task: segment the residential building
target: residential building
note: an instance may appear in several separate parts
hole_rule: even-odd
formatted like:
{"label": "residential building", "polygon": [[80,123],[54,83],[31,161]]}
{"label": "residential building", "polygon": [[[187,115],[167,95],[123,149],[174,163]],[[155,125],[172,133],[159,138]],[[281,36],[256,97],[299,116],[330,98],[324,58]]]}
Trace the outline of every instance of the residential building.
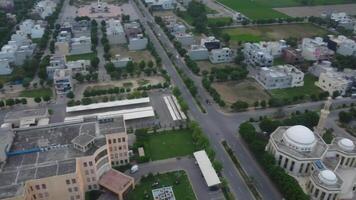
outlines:
{"label": "residential building", "polygon": [[92,52],[91,48],[92,46],[91,42],[91,38],[90,37],[82,36],[78,38],[73,38],[71,39],[70,50],[70,54],[72,55],[83,54]]}
{"label": "residential building", "polygon": [[[7,112],[4,118],[4,123],[7,127],[16,128],[27,128],[31,126],[32,127],[40,125],[46,125],[48,124],[49,120],[49,116],[48,109],[46,108],[40,108],[36,109],[30,109],[14,111]],[[43,123],[46,122],[48,122],[47,123]]]}
{"label": "residential building", "polygon": [[42,28],[40,24],[36,24],[31,30],[31,38],[34,39],[38,39],[42,38],[42,37],[44,33],[45,29],[43,26]]}
{"label": "residential building", "polygon": [[235,56],[233,51],[229,48],[225,47],[224,48],[218,49],[212,49],[209,54],[209,58],[210,62],[214,64],[221,63],[225,63],[232,62]]}
{"label": "residential building", "polygon": [[107,37],[109,41],[110,44],[123,44],[127,42],[126,39],[125,33],[120,21],[118,20],[111,19],[107,21],[106,25],[106,29]]}
{"label": "residential building", "polygon": [[0,54],[0,59],[6,59],[10,62],[14,62],[15,60],[15,53],[18,47],[14,41],[9,41],[8,44],[4,45],[1,49]]}
{"label": "residential building", "polygon": [[285,40],[281,40],[277,41],[273,41],[263,42],[265,41],[260,42],[260,45],[265,48],[268,53],[275,58],[278,57],[280,57],[282,54],[283,49],[289,48],[288,47],[288,45],[287,45]]}
{"label": "residential building", "polygon": [[65,94],[69,92],[70,91],[72,91],[73,87],[72,75],[71,70],[67,69],[56,69],[53,75],[53,81],[55,89],[57,94]]}
{"label": "residential building", "polygon": [[250,65],[255,66],[264,67],[268,67],[272,66],[273,62],[273,56],[268,52],[266,48],[262,46],[258,43],[245,43],[244,46],[244,50],[243,50],[245,58],[245,62]]}
{"label": "residential building", "polygon": [[60,31],[56,38],[57,42],[70,42],[72,37],[72,36],[71,32],[70,32],[66,30],[62,30],[64,31]]}
{"label": "residential building", "polygon": [[26,33],[27,34],[31,34],[32,29],[35,24],[34,20],[30,19],[27,19],[23,21],[19,26],[19,30],[20,30]]}
{"label": "residential building", "polygon": [[186,33],[186,28],[183,24],[179,23],[175,23],[167,25],[166,26],[169,30],[172,35],[181,34]]}
{"label": "residential building", "polygon": [[11,35],[11,37],[10,41],[15,41],[17,46],[27,45],[31,44],[31,40],[28,38],[27,34],[20,30],[17,30],[16,33]]}
{"label": "residential building", "polygon": [[148,43],[148,39],[147,38],[142,35],[144,34],[139,34],[135,37],[133,37],[129,38],[129,41],[128,48],[130,51],[134,51],[146,49]]}
{"label": "residential building", "polygon": [[138,22],[134,21],[133,22],[127,23],[124,24],[124,30],[127,37],[128,38],[135,37],[139,34],[142,34],[143,31],[140,24]]}
{"label": "residential building", "polygon": [[209,57],[209,53],[208,49],[204,46],[198,45],[191,45],[191,47],[189,51],[188,49],[188,54],[191,59],[194,60],[207,60]]}
{"label": "residential building", "polygon": [[175,34],[175,36],[176,40],[182,44],[184,46],[189,46],[195,43],[195,41],[194,36],[190,33],[179,33]]}
{"label": "residential building", "polygon": [[320,74],[318,81],[314,84],[323,90],[329,92],[330,95],[333,95],[334,92],[338,92],[341,95],[345,95],[347,91],[352,85],[353,81],[347,78],[344,73],[340,72],[328,71]]}
{"label": "residential building", "polygon": [[0,59],[0,75],[7,75],[11,74],[13,70],[9,64],[9,61],[6,59]]}
{"label": "residential building", "polygon": [[128,57],[122,57],[119,55],[115,55],[115,58],[111,59],[111,61],[114,65],[117,68],[121,68],[126,67],[129,62],[132,62],[132,58]]}
{"label": "residential building", "polygon": [[70,70],[71,70],[72,75],[79,74],[77,73],[85,75],[86,74],[89,72],[89,69],[91,65],[90,62],[90,60],[77,60],[75,61],[70,61],[66,62],[66,68]]}
{"label": "residential building", "polygon": [[211,51],[213,49],[220,49],[221,47],[220,40],[217,39],[213,36],[209,36],[211,37],[206,37],[201,39],[201,44],[199,45],[204,46],[209,50],[207,51]]}
{"label": "residential building", "polygon": [[[112,166],[121,166],[129,163],[128,144],[129,139],[126,130],[125,122],[122,116],[115,117],[106,117],[83,122],[63,122],[45,126],[16,129],[2,128],[0,136],[2,139],[0,145],[1,155],[5,153],[1,158],[2,165],[5,165],[5,171],[1,171],[0,175],[8,173],[6,167],[8,163],[14,162],[19,155],[15,155],[7,157],[6,152],[16,152],[16,149],[36,149],[39,145],[42,150],[21,156],[31,156],[36,155],[47,158],[44,160],[39,159],[36,165],[31,163],[26,166],[28,170],[38,171],[32,176],[20,175],[18,181],[7,184],[5,189],[1,189],[0,198],[9,200],[60,199],[71,199],[85,200],[85,192],[103,188],[109,191],[116,196],[118,200],[122,200],[126,198],[129,192],[135,187],[133,178],[113,169]],[[26,142],[21,139],[27,138]],[[58,144],[56,147],[51,144]]]}
{"label": "residential building", "polygon": [[308,68],[309,73],[313,74],[314,76],[319,77],[321,73],[332,72],[336,72],[337,70],[330,65],[333,64],[329,61],[316,61],[312,66]]}
{"label": "residential building", "polygon": [[[354,198],[356,179],[356,155],[355,142],[346,138],[337,137],[332,140],[331,144],[326,144],[321,136],[322,133],[312,131],[308,128],[300,125],[294,126],[284,126],[278,127],[271,135],[265,150],[274,156],[277,165],[284,169],[290,175],[296,179],[305,193],[310,194],[310,198],[315,200],[350,199]],[[318,124],[324,124],[326,118],[323,118]],[[327,115],[328,111],[323,113]]]}
{"label": "residential building", "polygon": [[47,78],[49,79],[53,79],[55,71],[61,69],[69,69],[71,73],[72,76],[78,73],[82,74],[84,75],[88,73],[88,70],[90,66],[90,60],[86,60],[66,61],[66,57],[62,55],[55,55],[51,57],[50,61],[50,65],[46,67],[47,74]]}
{"label": "residential building", "polygon": [[326,40],[326,41],[328,45],[328,48],[332,50],[341,55],[348,56],[356,56],[356,42],[353,40],[346,37],[342,35],[340,35],[336,37],[330,34]]}
{"label": "residential building", "polygon": [[303,58],[301,54],[301,50],[300,49],[296,49],[288,47],[289,48],[284,48],[282,51],[282,57],[285,62],[289,64],[297,64],[303,62],[304,59]]}
{"label": "residential building", "polygon": [[30,45],[27,45],[18,47],[18,48],[15,53],[15,59],[14,64],[20,66],[18,65],[22,65],[25,61],[27,59],[31,58],[31,57],[33,54],[36,47],[35,43]]}
{"label": "residential building", "polygon": [[345,28],[345,29],[352,30],[355,24],[355,22],[347,13],[343,12],[335,12],[330,15],[330,19],[338,23],[337,24],[337,25]]}
{"label": "residential building", "polygon": [[171,10],[175,8],[176,4],[175,0],[145,0],[146,5],[147,5],[153,10]]}
{"label": "residential building", "polygon": [[50,65],[46,67],[47,77],[47,78],[52,80],[54,76],[54,74],[57,69],[65,69],[66,63],[66,57],[63,55],[55,55],[50,58]]}
{"label": "residential building", "polygon": [[294,66],[288,64],[286,65],[282,65],[270,67],[269,68],[265,67],[260,68],[255,78],[264,88],[268,90],[273,89],[289,88],[294,87],[299,87],[304,85],[304,73],[298,69]]}
{"label": "residential building", "polygon": [[327,46],[327,43],[323,41],[323,38],[319,37],[317,37],[313,39],[311,38],[304,38],[302,41],[301,49],[302,51],[302,55],[305,60],[313,61],[322,60],[327,60],[331,58],[334,54],[334,51],[330,50]]}
{"label": "residential building", "polygon": [[19,30],[23,32],[27,35],[30,35],[31,37],[31,39],[37,39],[42,38],[42,37],[44,33],[45,29],[46,28],[42,27],[43,21],[39,21],[41,20],[35,22],[34,20],[30,19],[26,19],[26,20],[22,22],[19,26]]}
{"label": "residential building", "polygon": [[56,3],[54,1],[50,0],[44,0],[37,2],[34,9],[37,14],[43,19],[45,19],[47,17],[52,15],[56,8]]}

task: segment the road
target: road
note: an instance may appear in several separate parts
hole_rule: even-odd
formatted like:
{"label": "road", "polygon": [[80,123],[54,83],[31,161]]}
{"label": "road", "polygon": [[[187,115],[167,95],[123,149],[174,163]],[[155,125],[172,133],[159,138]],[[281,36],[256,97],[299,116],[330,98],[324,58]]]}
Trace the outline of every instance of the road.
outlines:
{"label": "road", "polygon": [[148,163],[140,164],[138,172],[131,174],[129,172],[125,172],[130,176],[135,177],[135,182],[139,182],[140,178],[150,173],[156,174],[157,173],[162,173],[166,172],[183,170],[186,172],[191,183],[197,199],[202,200],[207,200],[211,199],[218,200],[224,200],[224,197],[221,191],[209,191],[204,179],[200,172],[199,168],[195,163],[194,158],[187,157],[183,157],[178,159],[175,158],[157,161],[150,162]]}
{"label": "road", "polygon": [[[270,180],[257,163],[236,133],[240,124],[252,117],[257,118],[260,116],[272,115],[281,110],[274,108],[231,114],[226,114],[221,112],[217,105],[207,105],[204,99],[212,99],[203,88],[201,84],[201,78],[192,74],[192,73],[181,59],[174,57],[178,54],[170,40],[166,36],[160,27],[154,23],[154,19],[139,0],[137,5],[142,9],[139,13],[139,17],[142,24],[146,30],[146,33],[150,39],[159,55],[162,59],[162,63],[171,77],[172,82],[181,90],[182,94],[190,109],[189,113],[201,126],[208,137],[213,147],[216,152],[216,156],[223,165],[223,175],[228,181],[231,189],[237,199],[254,199],[249,190],[221,145],[221,140],[226,140],[233,150],[238,158],[241,164],[246,171],[254,180],[259,191],[264,199],[281,199],[283,198]],[[174,67],[172,61],[176,66],[184,71],[188,76],[194,80],[198,89],[198,95],[207,112],[206,114],[201,113],[196,104],[194,99],[189,92]],[[287,113],[304,110],[316,110],[321,108],[324,102],[312,102],[309,103],[291,106],[283,108],[283,111]],[[354,102],[356,101],[352,99],[343,99],[339,100],[334,100],[335,104],[340,104]],[[168,57],[166,51],[173,55],[172,60]],[[140,10],[134,4],[135,9]],[[152,32],[155,31],[156,35]]]}

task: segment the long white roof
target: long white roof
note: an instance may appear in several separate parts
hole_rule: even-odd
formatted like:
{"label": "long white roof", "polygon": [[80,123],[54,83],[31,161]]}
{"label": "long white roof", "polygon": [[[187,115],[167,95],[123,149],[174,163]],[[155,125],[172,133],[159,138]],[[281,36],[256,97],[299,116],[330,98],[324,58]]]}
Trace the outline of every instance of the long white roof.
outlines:
{"label": "long white roof", "polygon": [[114,107],[130,105],[146,103],[149,103],[150,101],[149,97],[145,97],[147,98],[132,99],[128,100],[123,100],[108,102],[102,103],[98,103],[87,105],[83,105],[68,107],[66,108],[66,112],[75,112],[80,111],[97,109]]}
{"label": "long white roof", "polygon": [[202,150],[194,153],[194,156],[197,162],[205,180],[208,186],[209,187],[217,185],[221,183],[214,168],[213,168],[212,164],[207,155],[205,151],[206,150]]}

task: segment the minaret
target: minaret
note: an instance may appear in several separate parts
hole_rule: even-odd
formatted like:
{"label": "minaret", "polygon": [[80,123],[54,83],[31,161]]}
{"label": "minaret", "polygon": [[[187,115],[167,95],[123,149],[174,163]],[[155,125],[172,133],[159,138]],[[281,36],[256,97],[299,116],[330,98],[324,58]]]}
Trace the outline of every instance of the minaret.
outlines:
{"label": "minaret", "polygon": [[331,101],[331,97],[328,97],[328,100],[325,102],[324,107],[321,111],[320,114],[320,118],[318,124],[315,129],[315,132],[321,136],[322,136],[324,132],[323,131],[324,127],[325,128],[326,121],[328,116],[330,112],[330,108],[332,103]]}

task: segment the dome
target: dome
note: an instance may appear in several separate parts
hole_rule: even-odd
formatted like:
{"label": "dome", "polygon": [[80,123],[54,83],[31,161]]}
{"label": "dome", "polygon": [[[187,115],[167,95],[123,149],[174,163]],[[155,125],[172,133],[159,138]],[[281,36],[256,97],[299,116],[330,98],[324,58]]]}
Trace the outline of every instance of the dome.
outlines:
{"label": "dome", "polygon": [[326,184],[331,185],[337,183],[337,178],[334,172],[330,170],[324,170],[320,172],[318,176],[320,180],[321,181]]}
{"label": "dome", "polygon": [[284,138],[289,145],[301,150],[306,150],[310,151],[313,146],[315,145],[316,141],[316,139],[314,133],[308,128],[304,126],[298,125],[288,128],[284,134]]}
{"label": "dome", "polygon": [[346,151],[350,151],[354,150],[355,145],[354,145],[353,141],[349,140],[351,139],[345,138],[343,138],[338,141],[338,146],[342,149]]}

